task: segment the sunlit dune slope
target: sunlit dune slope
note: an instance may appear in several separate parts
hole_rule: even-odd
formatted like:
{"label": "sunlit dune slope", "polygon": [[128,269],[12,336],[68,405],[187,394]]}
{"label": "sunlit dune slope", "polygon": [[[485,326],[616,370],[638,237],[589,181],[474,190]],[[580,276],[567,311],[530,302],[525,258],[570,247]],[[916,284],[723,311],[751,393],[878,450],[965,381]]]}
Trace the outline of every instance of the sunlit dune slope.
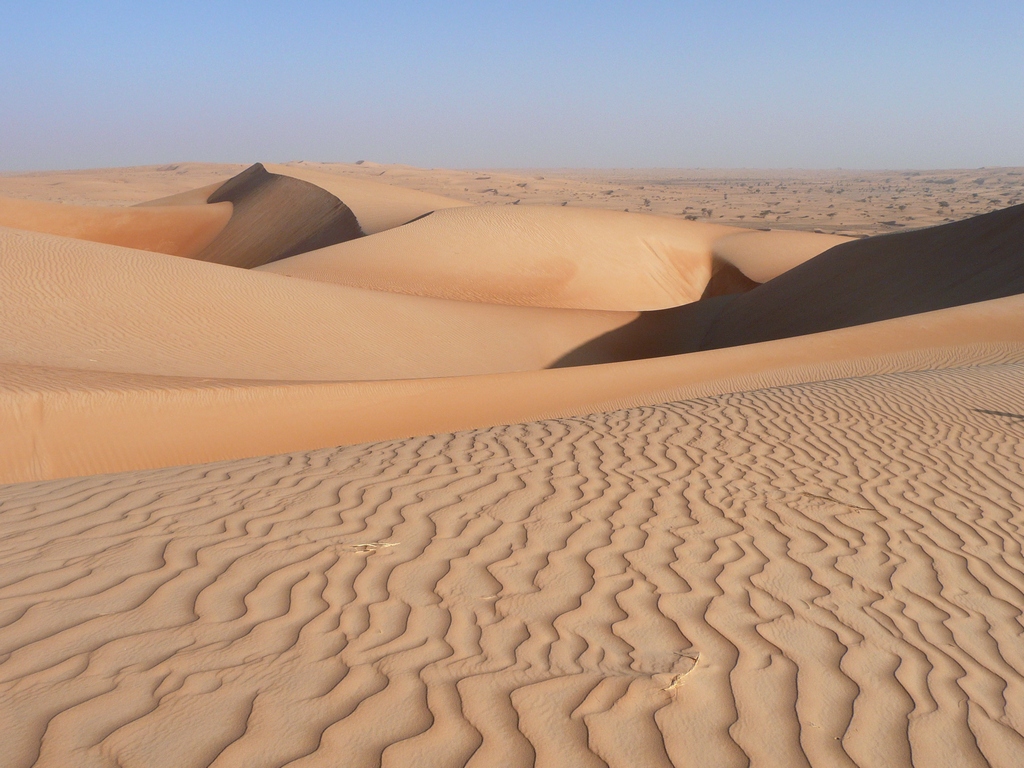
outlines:
{"label": "sunlit dune slope", "polygon": [[150,376],[0,364],[0,483],[226,459],[590,413],[788,384],[903,371],[940,369],[1024,361],[1024,295],[1012,297],[807,336],[694,354],[596,366],[450,378],[349,382],[264,382]]}
{"label": "sunlit dune slope", "polygon": [[576,346],[634,319],[635,314],[501,307],[390,294],[306,281],[55,236],[0,228],[0,362],[160,375],[283,380],[357,380],[459,375],[542,368]]}
{"label": "sunlit dune slope", "polygon": [[233,208],[230,202],[219,202],[211,205],[136,207],[113,207],[83,206],[6,198],[0,198],[0,226],[10,227],[144,250],[195,258],[217,238],[232,217]]}
{"label": "sunlit dune slope", "polygon": [[301,164],[269,164],[265,165],[269,172],[298,179],[315,185],[342,200],[354,213],[363,232],[371,234],[402,225],[426,213],[442,209],[467,206],[472,204],[432,193],[424,192],[384,183],[352,178],[305,167]]}
{"label": "sunlit dune slope", "polygon": [[911,232],[882,235],[842,244],[741,295],[722,296],[686,306],[641,315],[636,321],[584,346],[563,358],[557,365],[562,366],[688,353],[819,332],[1024,293],[1024,206],[1016,206],[958,222]]}
{"label": "sunlit dune slope", "polygon": [[454,299],[518,305],[631,311],[674,307],[710,295],[745,290],[847,239],[810,233],[756,232],[701,222],[682,221],[665,217],[592,209],[543,206],[485,206],[439,210],[402,227],[268,265],[264,269],[286,275],[381,290]]}

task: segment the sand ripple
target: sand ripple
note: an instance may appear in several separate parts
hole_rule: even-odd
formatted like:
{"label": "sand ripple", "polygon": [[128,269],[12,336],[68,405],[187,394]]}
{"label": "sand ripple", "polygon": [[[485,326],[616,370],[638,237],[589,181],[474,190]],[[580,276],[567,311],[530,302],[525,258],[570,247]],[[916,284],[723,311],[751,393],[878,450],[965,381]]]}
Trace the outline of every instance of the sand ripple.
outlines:
{"label": "sand ripple", "polygon": [[1019,385],[1024,367],[1016,364],[831,381],[569,419],[210,465],[8,486],[0,489],[0,722],[6,759],[11,766],[362,765],[1019,765],[1024,756],[1024,656],[1020,606],[1024,604],[1024,390]]}

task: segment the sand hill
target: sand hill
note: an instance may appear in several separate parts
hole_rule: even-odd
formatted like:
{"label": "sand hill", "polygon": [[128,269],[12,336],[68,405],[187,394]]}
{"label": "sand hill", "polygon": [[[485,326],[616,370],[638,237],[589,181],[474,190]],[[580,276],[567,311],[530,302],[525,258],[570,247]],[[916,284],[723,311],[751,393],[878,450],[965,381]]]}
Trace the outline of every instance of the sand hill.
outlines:
{"label": "sand hill", "polygon": [[[856,239],[818,232],[744,229],[711,214],[670,216],[577,206],[601,184],[589,177],[439,172],[366,164],[342,167],[300,163],[244,167],[187,165],[0,178],[0,393],[0,673],[0,740],[10,766],[489,765],[1017,765],[1024,761],[1022,614],[1024,607],[1024,205],[923,229]],[[518,205],[481,205],[479,185],[523,193]],[[571,190],[575,205],[534,204]]]}
{"label": "sand hill", "polygon": [[533,206],[455,207],[435,212],[405,225],[361,240],[302,254],[263,268],[276,273],[379,290],[495,304],[629,311],[676,307],[705,297],[747,290],[847,239],[810,233],[754,233],[733,227],[602,210]]}
{"label": "sand hill", "polygon": [[232,217],[233,208],[230,202],[198,206],[156,206],[144,208],[124,208],[64,205],[47,202],[0,198],[0,226],[8,226],[30,231],[54,234],[72,238],[194,258],[204,251],[221,233]]}
{"label": "sand hill", "polygon": [[1024,293],[1024,205],[920,231],[885,235],[841,244],[745,293],[649,313],[566,356],[557,365],[564,366],[599,360],[606,362],[676,354],[751,344],[770,340],[822,332]]}

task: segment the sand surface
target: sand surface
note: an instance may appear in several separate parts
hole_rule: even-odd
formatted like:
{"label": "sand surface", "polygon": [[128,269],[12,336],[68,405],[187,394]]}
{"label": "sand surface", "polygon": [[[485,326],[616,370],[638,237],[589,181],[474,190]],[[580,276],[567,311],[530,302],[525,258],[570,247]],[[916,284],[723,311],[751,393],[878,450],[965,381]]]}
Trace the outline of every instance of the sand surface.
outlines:
{"label": "sand surface", "polygon": [[0,446],[0,481],[13,482],[234,458],[580,414],[781,385],[904,371],[934,370],[1024,361],[1024,297],[1014,297],[852,328],[737,348],[619,363],[504,374],[382,381],[318,382],[236,380],[141,375],[14,364],[0,365],[0,428],[7,438]]}
{"label": "sand surface", "polygon": [[155,375],[254,379],[313,380],[361,380],[457,375],[543,368],[582,343],[634,319],[635,313],[581,312],[485,305],[384,293],[313,282],[49,235],[0,228],[0,324],[4,328],[0,362]]}
{"label": "sand surface", "polygon": [[233,216],[233,205],[227,201],[208,205],[147,207],[143,208],[80,206],[0,197],[0,225],[61,236],[192,258],[197,257],[220,235]]}
{"label": "sand surface", "polygon": [[731,268],[761,283],[847,239],[811,233],[753,232],[739,228],[603,210],[544,206],[475,206],[440,210],[403,226],[373,236],[298,255],[260,268],[280,274],[379,290],[477,302],[565,308],[637,311],[679,306],[716,293],[731,292],[731,284],[708,292],[713,276]]}
{"label": "sand surface", "polygon": [[1024,656],[1020,619],[1024,588],[1020,364],[937,372],[906,373],[767,390],[572,419],[196,467],[10,486],[0,492],[3,557],[0,644],[0,724],[8,765],[446,765],[1017,765],[1024,754]]}
{"label": "sand surface", "polygon": [[1024,174],[1018,168],[924,172],[582,171],[455,171],[379,165],[296,163],[249,166],[189,164],[0,176],[0,541],[0,764],[16,766],[567,766],[1019,766],[1024,760],[1024,247]]}

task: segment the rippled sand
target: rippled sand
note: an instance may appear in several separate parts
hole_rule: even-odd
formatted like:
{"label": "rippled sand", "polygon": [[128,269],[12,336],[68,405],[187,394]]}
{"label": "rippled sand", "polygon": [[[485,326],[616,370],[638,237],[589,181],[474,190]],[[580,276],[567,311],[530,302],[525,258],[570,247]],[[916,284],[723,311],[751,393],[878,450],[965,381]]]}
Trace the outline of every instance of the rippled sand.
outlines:
{"label": "rippled sand", "polygon": [[[0,503],[0,762],[14,766],[660,766],[1014,766],[1024,763],[1024,300],[1020,212],[1013,209],[909,238],[853,241],[829,234],[738,229],[744,215],[656,216],[572,207],[613,176],[479,172],[471,181],[528,196],[574,191],[573,205],[481,207],[463,173],[364,165],[287,165],[238,177],[241,167],[196,165],[0,177],[0,272]],[[1015,172],[1003,168],[978,184],[969,171],[932,174],[949,190],[1000,182],[1014,195]],[[694,174],[705,185],[732,178]]]}

